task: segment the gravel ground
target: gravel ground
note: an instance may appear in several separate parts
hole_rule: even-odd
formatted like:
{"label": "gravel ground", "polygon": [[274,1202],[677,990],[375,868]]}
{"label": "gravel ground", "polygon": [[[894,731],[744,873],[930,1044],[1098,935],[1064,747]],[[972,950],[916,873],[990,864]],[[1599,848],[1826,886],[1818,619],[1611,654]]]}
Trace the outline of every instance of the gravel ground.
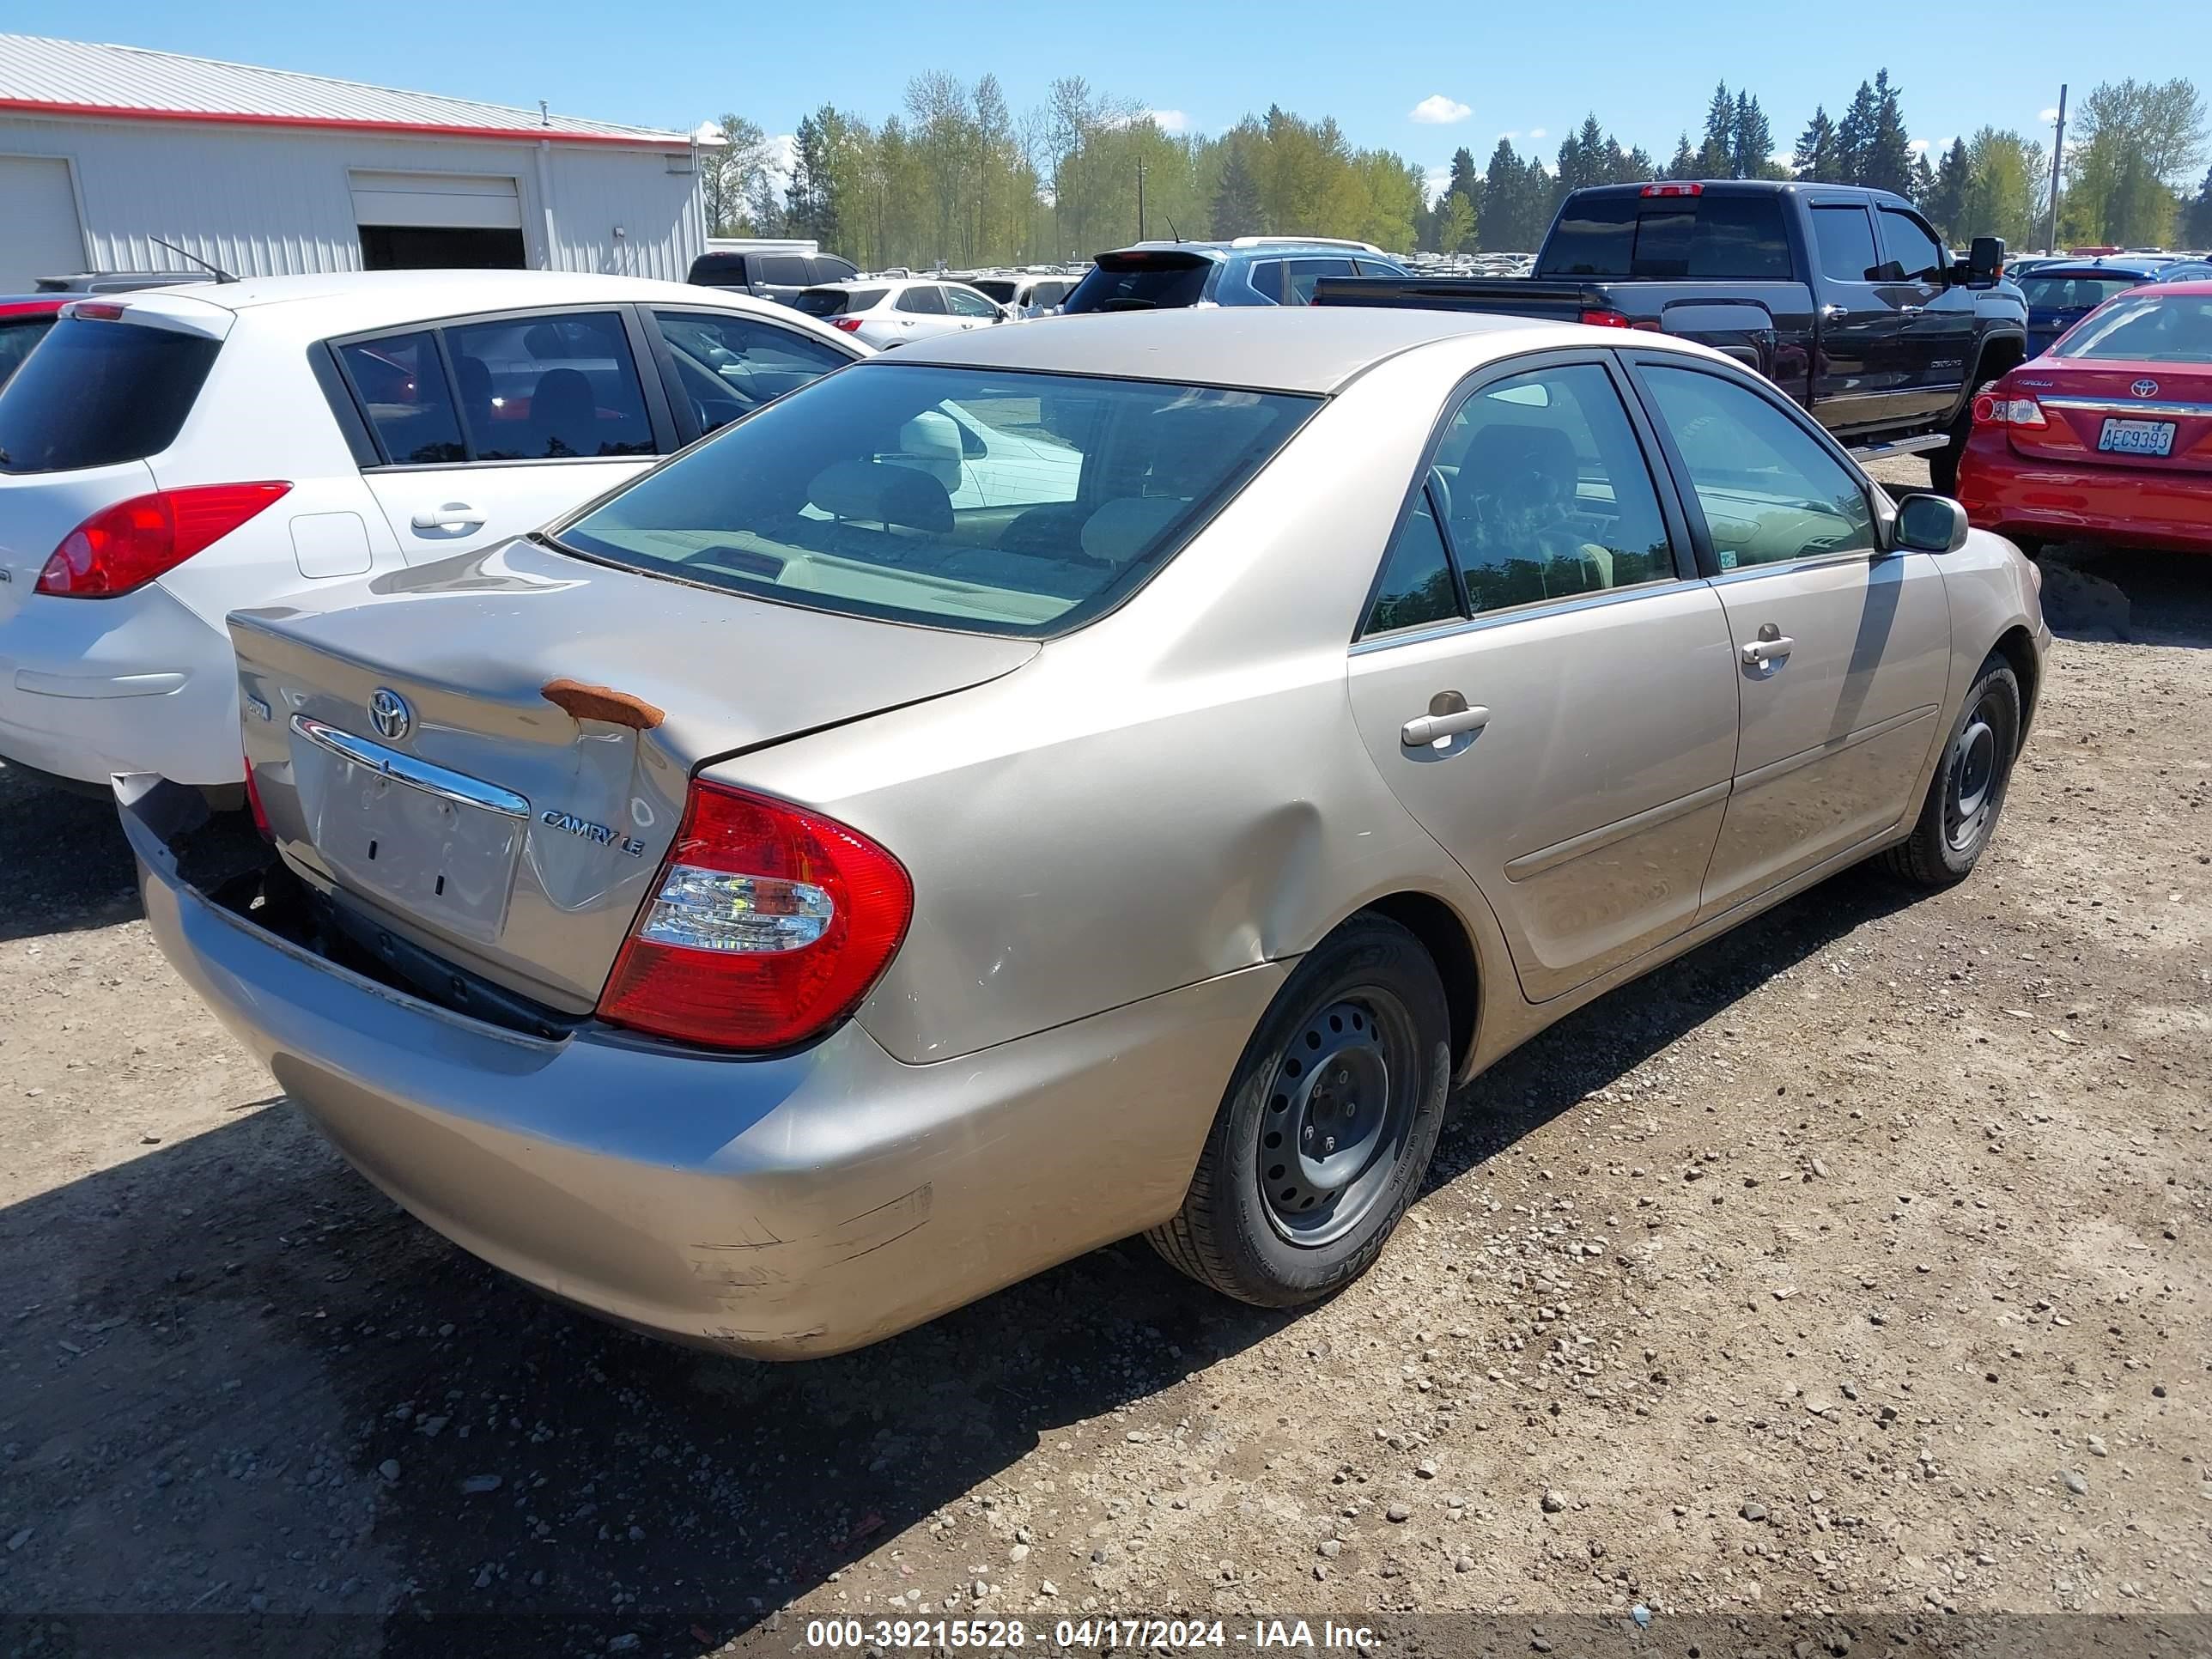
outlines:
{"label": "gravel ground", "polygon": [[532,1652],[684,1652],[796,1644],[806,1618],[1201,1613],[1399,1620],[1402,1649],[1453,1650],[1427,1614],[1491,1615],[1512,1650],[1548,1647],[1543,1620],[1645,1609],[1659,1632],[1709,1614],[1936,1620],[1998,1611],[2185,1617],[2212,1605],[2212,1293],[2203,1236],[2212,1020],[2212,607],[2201,562],[2109,555],[2069,580],[2103,607],[2055,652],[2044,708],[1993,852],[1962,888],[1918,900],[1870,871],[1852,872],[1571,1018],[1468,1090],[1426,1193],[1373,1274],[1327,1306],[1291,1320],[1215,1301],[1132,1243],[1106,1249],[862,1354],[796,1367],[760,1367],[653,1344],[539,1301],[403,1216],[330,1155],[165,967],[139,920],[123,844],[106,809],[0,775],[0,1651],[479,1653],[526,1629]]}

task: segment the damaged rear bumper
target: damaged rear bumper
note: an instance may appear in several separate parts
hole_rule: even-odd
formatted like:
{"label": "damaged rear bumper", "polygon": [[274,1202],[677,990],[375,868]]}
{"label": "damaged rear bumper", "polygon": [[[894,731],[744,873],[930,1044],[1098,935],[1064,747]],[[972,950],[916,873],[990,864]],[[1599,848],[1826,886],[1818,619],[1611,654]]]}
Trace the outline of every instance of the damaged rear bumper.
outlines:
{"label": "damaged rear bumper", "polygon": [[117,782],[122,818],[137,860],[147,918],[167,957],[351,1164],[414,1214],[472,1253],[543,1290],[635,1327],[758,1358],[788,1358],[839,1352],[891,1334],[1072,1256],[1156,1224],[1176,1209],[1236,1060],[1285,969],[1260,965],[940,1064],[909,1066],[891,1058],[852,1021],[805,1051],[762,1059],[726,1059],[641,1042],[588,1025],[557,1039],[525,1035],[461,1015],[338,965],[209,897],[182,876],[173,842],[198,805],[174,786],[138,777]]}

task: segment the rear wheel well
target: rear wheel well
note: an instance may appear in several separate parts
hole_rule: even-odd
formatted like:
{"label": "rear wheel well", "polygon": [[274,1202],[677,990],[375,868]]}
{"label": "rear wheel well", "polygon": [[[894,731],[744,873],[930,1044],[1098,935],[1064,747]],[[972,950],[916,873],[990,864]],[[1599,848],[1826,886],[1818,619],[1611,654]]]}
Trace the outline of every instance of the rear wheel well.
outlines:
{"label": "rear wheel well", "polygon": [[2024,738],[2036,706],[2039,688],[2037,655],[2027,628],[2015,625],[2001,636],[1992,649],[2002,657],[2011,669],[2021,689],[2021,734]]}
{"label": "rear wheel well", "polygon": [[1966,390],[1969,403],[1978,389],[2027,360],[2025,339],[2008,337],[1991,340],[1984,348],[1969,380]]}
{"label": "rear wheel well", "polygon": [[1455,1075],[1464,1066],[1472,1052],[1479,1011],[1479,963],[1465,925],[1449,906],[1430,895],[1403,891],[1375,901],[1364,907],[1364,912],[1387,917],[1412,933],[1431,956],[1443,981],[1448,1006]]}

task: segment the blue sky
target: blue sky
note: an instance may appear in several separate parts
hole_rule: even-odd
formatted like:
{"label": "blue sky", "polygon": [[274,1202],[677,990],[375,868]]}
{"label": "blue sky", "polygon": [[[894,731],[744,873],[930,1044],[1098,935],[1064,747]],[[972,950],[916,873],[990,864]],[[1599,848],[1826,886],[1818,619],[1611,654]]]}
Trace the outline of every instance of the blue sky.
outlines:
{"label": "blue sky", "polygon": [[1756,94],[1785,149],[1819,103],[1838,116],[1860,80],[1889,67],[1913,137],[1937,143],[1986,123],[2035,132],[2064,77],[2078,95],[2099,80],[2212,70],[2212,5],[2112,10],[2086,27],[2079,4],[2022,0],[1996,9],[1947,0],[1883,18],[1747,0],[1711,0],[1686,9],[1600,0],[1582,6],[1431,4],[1404,9],[1308,0],[1261,5],[1231,0],[925,8],[780,0],[647,12],[576,0],[538,0],[527,6],[380,0],[372,8],[228,0],[221,7],[179,8],[171,0],[111,0],[94,9],[13,25],[379,82],[610,119],[685,128],[732,109],[781,134],[823,100],[877,119],[896,108],[906,77],[922,70],[997,75],[1018,112],[1041,100],[1052,77],[1073,72],[1198,131],[1216,131],[1273,100],[1307,116],[1334,114],[1356,144],[1388,147],[1435,169],[1462,143],[1483,161],[1502,132],[1549,154],[1585,113],[1664,157],[1681,128],[1696,129],[1717,79]]}

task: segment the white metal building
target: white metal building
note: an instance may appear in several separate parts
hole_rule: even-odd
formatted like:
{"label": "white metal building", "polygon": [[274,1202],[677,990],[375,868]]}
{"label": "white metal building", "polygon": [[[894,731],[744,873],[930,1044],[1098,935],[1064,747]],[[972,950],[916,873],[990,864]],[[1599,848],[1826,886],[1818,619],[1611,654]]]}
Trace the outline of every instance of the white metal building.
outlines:
{"label": "white metal building", "polygon": [[684,279],[705,243],[697,157],[688,136],[123,46],[0,33],[0,295],[27,290],[36,277],[88,270],[173,270],[187,266],[157,238],[241,276],[425,266],[512,266]]}

